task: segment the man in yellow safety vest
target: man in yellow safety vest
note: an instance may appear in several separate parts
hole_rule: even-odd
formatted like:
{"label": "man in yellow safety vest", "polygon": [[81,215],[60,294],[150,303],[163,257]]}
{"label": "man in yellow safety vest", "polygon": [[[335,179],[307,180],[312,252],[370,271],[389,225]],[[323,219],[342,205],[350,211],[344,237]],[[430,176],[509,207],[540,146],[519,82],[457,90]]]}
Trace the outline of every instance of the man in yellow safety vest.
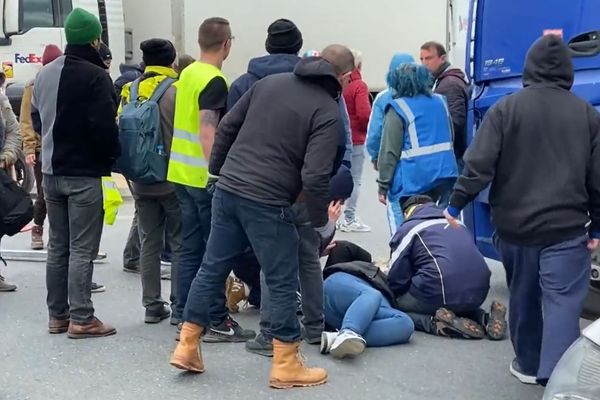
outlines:
{"label": "man in yellow safety vest", "polygon": [[[167,180],[176,184],[176,191],[180,204],[182,216],[182,243],[178,266],[176,315],[182,315],[187,299],[188,292],[202,262],[211,226],[211,205],[212,201],[211,188],[215,177],[209,180],[208,165],[217,126],[225,111],[228,93],[227,83],[221,71],[222,64],[229,54],[233,38],[229,22],[225,19],[216,17],[207,19],[200,26],[198,40],[201,52],[199,61],[194,62],[183,70],[176,85],[177,91],[175,107],[174,129]],[[215,301],[211,309],[211,328],[207,330],[205,340],[213,342],[237,342],[253,339],[255,332],[245,330],[229,317],[224,301]]]}

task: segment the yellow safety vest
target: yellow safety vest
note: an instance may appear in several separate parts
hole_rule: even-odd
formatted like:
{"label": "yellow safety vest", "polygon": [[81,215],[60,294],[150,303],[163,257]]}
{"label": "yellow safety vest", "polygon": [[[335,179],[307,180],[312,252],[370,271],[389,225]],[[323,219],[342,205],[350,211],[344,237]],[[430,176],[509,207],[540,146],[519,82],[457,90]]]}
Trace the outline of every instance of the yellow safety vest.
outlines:
{"label": "yellow safety vest", "polygon": [[175,108],[174,131],[168,169],[167,180],[171,182],[197,188],[205,188],[208,180],[208,163],[200,142],[199,97],[211,80],[216,77],[225,77],[219,69],[213,65],[201,62],[195,62],[184,69],[176,85],[177,91]]}
{"label": "yellow safety vest", "polygon": [[122,198],[115,182],[112,177],[108,176],[109,177],[102,177],[103,208],[104,210],[104,223],[107,225],[113,225],[116,219],[119,207],[123,202]]}

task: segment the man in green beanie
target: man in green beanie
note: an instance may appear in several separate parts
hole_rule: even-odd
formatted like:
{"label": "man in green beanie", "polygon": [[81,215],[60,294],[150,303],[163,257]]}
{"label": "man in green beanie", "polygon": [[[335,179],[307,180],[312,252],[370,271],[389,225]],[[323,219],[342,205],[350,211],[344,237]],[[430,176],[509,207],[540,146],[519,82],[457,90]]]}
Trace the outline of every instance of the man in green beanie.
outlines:
{"label": "man in green beanie", "polygon": [[68,336],[73,339],[108,336],[116,333],[115,329],[95,317],[91,294],[93,262],[97,255],[103,226],[103,199],[101,177],[110,175],[113,164],[120,153],[113,86],[105,65],[98,52],[102,27],[97,17],[81,8],[75,8],[64,21],[67,44],[64,55],[41,69],[34,84],[33,107],[38,111],[42,130],[42,160],[43,186],[50,225],[47,264],[47,302],[49,313],[49,332],[55,334],[68,332]]}

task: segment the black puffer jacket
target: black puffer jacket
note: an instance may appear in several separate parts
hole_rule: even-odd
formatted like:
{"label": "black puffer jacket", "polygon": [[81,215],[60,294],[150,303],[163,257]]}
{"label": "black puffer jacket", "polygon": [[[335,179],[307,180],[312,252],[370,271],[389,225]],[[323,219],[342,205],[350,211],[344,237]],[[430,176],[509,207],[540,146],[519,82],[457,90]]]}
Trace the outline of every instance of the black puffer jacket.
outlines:
{"label": "black puffer jacket", "polygon": [[388,281],[386,276],[378,267],[371,263],[362,261],[352,261],[352,262],[333,264],[335,265],[326,266],[323,271],[323,280],[327,279],[331,275],[338,272],[343,272],[355,276],[364,280],[376,289],[380,291],[390,303],[393,307],[397,308],[397,304],[393,293],[388,284]]}

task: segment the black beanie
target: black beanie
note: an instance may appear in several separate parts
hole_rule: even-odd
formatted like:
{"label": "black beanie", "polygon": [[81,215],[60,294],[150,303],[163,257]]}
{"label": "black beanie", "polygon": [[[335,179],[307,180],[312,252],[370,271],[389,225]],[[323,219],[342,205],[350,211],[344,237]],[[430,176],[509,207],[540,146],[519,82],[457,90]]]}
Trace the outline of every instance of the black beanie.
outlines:
{"label": "black beanie", "polygon": [[350,170],[346,166],[342,165],[339,168],[336,174],[331,178],[329,187],[330,197],[331,201],[345,200],[349,198],[353,191],[354,185],[352,176]]}
{"label": "black beanie", "polygon": [[105,64],[112,62],[112,55],[111,51],[107,45],[102,42],[101,42],[99,47],[98,52],[102,60]]}
{"label": "black beanie", "polygon": [[176,51],[174,46],[170,41],[163,39],[150,39],[142,42],[140,45],[140,49],[143,53],[143,61],[146,66],[159,66],[170,67],[175,62],[176,56]]}
{"label": "black beanie", "polygon": [[298,54],[303,44],[302,34],[297,27],[292,21],[285,19],[278,19],[268,27],[268,34],[265,45],[266,50],[270,54]]}
{"label": "black beanie", "polygon": [[430,196],[424,195],[416,195],[411,197],[404,201],[401,205],[401,207],[404,213],[409,207],[416,205],[420,205],[430,203],[434,202],[433,201],[433,200]]}

